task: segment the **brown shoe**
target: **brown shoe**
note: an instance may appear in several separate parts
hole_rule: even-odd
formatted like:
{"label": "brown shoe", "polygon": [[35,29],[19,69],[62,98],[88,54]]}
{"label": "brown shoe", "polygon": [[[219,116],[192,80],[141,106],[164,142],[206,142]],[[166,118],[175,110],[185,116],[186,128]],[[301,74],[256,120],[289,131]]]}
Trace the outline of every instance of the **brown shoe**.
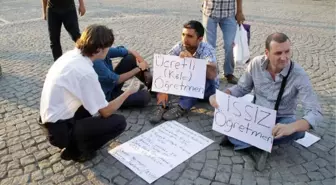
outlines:
{"label": "brown shoe", "polygon": [[238,82],[238,77],[237,79],[234,75],[230,74],[225,76],[228,82],[229,83],[233,84],[237,84]]}

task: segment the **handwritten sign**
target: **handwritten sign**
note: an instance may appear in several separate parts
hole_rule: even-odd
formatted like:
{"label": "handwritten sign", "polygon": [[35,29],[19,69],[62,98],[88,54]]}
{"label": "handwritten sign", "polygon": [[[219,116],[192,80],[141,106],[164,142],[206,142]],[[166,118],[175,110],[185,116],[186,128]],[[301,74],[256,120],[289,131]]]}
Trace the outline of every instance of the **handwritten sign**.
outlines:
{"label": "handwritten sign", "polygon": [[216,89],[216,99],[219,105],[219,109],[216,109],[214,114],[213,129],[214,130],[249,144],[266,151],[271,152],[272,147],[273,143],[272,128],[274,127],[276,118],[276,111],[271,109],[270,109],[250,103],[240,98],[237,98],[226,94]]}
{"label": "handwritten sign", "polygon": [[205,88],[206,70],[206,66],[207,62],[204,60],[193,58],[181,58],[177,56],[154,54],[153,71],[153,81],[152,90],[156,92],[193,97],[203,99],[204,95]]}
{"label": "handwritten sign", "polygon": [[109,151],[110,154],[150,184],[174,168],[181,163],[212,143],[213,141],[190,129],[182,125],[175,121],[168,121],[144,133]]}

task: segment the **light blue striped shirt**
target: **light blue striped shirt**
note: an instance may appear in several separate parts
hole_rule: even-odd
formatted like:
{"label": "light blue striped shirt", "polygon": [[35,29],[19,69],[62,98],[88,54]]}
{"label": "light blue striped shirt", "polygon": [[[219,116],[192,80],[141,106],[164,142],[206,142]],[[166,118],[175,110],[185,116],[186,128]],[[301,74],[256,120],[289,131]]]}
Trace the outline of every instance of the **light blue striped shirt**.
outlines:
{"label": "light blue striped shirt", "polygon": [[[293,67],[288,77],[285,89],[277,113],[277,118],[282,117],[291,117],[295,119],[296,117],[297,100],[300,98],[304,113],[303,119],[305,119],[314,128],[322,119],[321,108],[316,95],[312,87],[309,77],[302,67],[293,61]],[[289,63],[279,74],[277,74],[274,81],[269,72],[266,70],[268,63],[265,56],[256,56],[249,64],[245,72],[239,80],[238,84],[230,88],[231,94],[236,97],[240,97],[251,92],[254,89],[256,100],[255,104],[272,109],[274,108],[281,85],[282,80],[288,73],[290,67]]]}
{"label": "light blue striped shirt", "polygon": [[[205,42],[200,42],[200,43],[196,51],[193,55],[194,58],[203,59],[207,61],[207,62],[216,63],[217,65],[215,49],[209,44]],[[182,42],[178,42],[170,51],[169,49],[168,55],[172,55],[179,56],[181,52],[185,50],[184,46],[183,46]],[[219,86],[219,81],[218,74],[214,81],[215,86],[218,90]],[[217,67],[218,69],[218,64]]]}

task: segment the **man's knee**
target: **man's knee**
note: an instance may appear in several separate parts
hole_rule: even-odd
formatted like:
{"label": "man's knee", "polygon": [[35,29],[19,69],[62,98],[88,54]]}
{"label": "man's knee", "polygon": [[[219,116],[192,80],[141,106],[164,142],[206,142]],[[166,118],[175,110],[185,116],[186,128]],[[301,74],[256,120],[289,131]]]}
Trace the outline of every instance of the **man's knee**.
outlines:
{"label": "man's knee", "polygon": [[114,128],[122,132],[124,131],[127,125],[127,123],[125,117],[122,115],[114,114],[113,116],[112,114],[113,120],[113,122],[117,125],[114,125],[118,128]]}
{"label": "man's knee", "polygon": [[136,62],[136,58],[133,54],[129,54],[127,55],[122,59],[127,61],[130,62]]}

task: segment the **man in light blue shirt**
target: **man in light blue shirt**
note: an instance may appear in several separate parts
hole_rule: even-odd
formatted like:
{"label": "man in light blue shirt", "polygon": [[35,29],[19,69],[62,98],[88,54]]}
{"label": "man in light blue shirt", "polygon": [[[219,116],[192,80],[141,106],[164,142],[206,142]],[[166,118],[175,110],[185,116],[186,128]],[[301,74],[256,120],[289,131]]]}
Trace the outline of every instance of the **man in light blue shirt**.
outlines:
{"label": "man in light blue shirt", "polygon": [[[272,131],[274,138],[273,145],[284,143],[292,140],[296,140],[304,137],[304,133],[311,128],[315,128],[322,119],[321,108],[316,95],[313,89],[307,74],[301,66],[290,59],[291,53],[291,44],[288,37],[282,33],[272,33],[266,40],[265,47],[266,45],[265,56],[257,56],[250,62],[244,74],[239,80],[238,84],[226,90],[225,93],[229,94],[236,97],[241,97],[249,93],[254,89],[255,98],[254,103],[268,108],[277,110],[276,124]],[[233,144],[236,150],[249,148],[253,157],[255,158],[257,170],[264,170],[267,156],[267,152],[256,149],[252,147],[248,144],[233,138],[225,136],[221,144]],[[296,119],[297,100],[300,98],[304,112],[304,116],[300,119]],[[278,104],[276,103],[284,78],[288,78],[282,95]],[[213,107],[218,107],[215,96],[211,96],[209,101]]]}

